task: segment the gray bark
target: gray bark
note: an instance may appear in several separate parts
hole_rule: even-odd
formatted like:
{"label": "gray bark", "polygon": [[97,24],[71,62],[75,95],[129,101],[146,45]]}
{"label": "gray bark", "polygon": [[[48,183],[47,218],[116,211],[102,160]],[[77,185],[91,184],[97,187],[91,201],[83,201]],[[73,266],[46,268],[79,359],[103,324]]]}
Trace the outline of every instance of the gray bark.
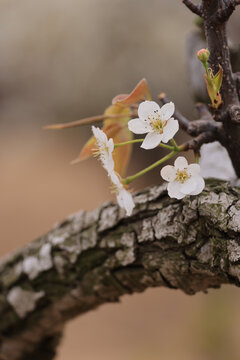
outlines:
{"label": "gray bark", "polygon": [[148,287],[162,286],[174,289],[180,289],[187,294],[194,294],[199,291],[205,291],[210,287],[218,288],[221,284],[230,283],[240,286],[240,189],[231,187],[229,183],[211,180],[199,196],[187,197],[180,201],[168,197],[165,185],[152,187],[135,195],[136,209],[131,217],[126,217],[116,204],[108,203],[89,213],[82,211],[69,217],[44,236],[40,238],[1,261],[0,266],[0,359],[15,360],[22,359],[52,359],[65,322],[72,318],[95,308],[104,303],[119,301],[121,295],[144,291]]}

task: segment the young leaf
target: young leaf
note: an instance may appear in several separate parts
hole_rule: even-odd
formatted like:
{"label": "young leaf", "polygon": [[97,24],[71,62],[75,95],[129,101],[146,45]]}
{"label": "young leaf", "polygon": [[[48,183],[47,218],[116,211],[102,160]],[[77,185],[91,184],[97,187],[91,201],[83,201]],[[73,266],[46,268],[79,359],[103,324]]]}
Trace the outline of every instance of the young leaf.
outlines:
{"label": "young leaf", "polygon": [[120,94],[113,98],[112,103],[113,104],[120,103],[118,104],[123,104],[127,106],[130,106],[135,104],[140,101],[146,100],[150,100],[152,99],[147,81],[143,78],[136,86],[130,94]]}
{"label": "young leaf", "polygon": [[214,75],[212,79],[216,87],[217,92],[219,92],[222,84],[223,74],[223,70],[220,64],[219,66],[219,70],[215,76]]}

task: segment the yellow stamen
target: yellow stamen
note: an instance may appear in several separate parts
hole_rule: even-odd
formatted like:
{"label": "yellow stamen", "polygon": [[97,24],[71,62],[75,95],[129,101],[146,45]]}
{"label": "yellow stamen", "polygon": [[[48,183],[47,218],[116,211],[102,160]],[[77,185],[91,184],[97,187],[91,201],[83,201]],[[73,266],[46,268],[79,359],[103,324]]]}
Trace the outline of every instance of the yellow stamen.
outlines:
{"label": "yellow stamen", "polygon": [[153,115],[149,116],[148,118],[150,121],[152,129],[156,132],[162,134],[165,126],[166,126],[167,122],[167,121],[162,120],[160,116],[156,110]]}
{"label": "yellow stamen", "polygon": [[177,170],[176,179],[174,180],[178,181],[183,184],[184,182],[190,178],[190,176],[187,172],[186,170]]}

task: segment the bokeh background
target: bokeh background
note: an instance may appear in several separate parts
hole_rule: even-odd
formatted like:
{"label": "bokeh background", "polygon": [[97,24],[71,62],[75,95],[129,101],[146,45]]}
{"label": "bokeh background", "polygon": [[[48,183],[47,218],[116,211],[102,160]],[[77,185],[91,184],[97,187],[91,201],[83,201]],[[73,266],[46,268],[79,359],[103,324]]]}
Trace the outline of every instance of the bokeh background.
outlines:
{"label": "bokeh background", "polygon": [[[0,256],[27,243],[49,229],[55,222],[80,209],[90,210],[111,198],[105,174],[94,159],[76,166],[70,166],[70,161],[74,159],[91,132],[88,127],[52,132],[43,131],[42,127],[49,123],[71,121],[87,116],[101,114],[116,94],[130,92],[142,77],[147,77],[153,97],[164,90],[181,111],[190,118],[196,116],[187,78],[187,70],[185,58],[185,41],[193,26],[194,16],[183,6],[180,0],[44,0],[0,0],[0,207]],[[176,360],[236,360],[240,358],[239,331],[240,323],[239,290],[225,287],[220,290],[210,290],[208,295],[200,294],[190,297],[179,292],[162,289],[150,289],[143,294],[123,297],[121,304],[109,304],[76,319],[67,325],[64,339],[59,349],[57,360]],[[160,154],[155,151],[150,153],[136,148],[129,169],[130,174],[152,162]],[[135,189],[160,182],[159,169],[136,182]],[[234,14],[230,30],[234,41],[239,42],[236,32],[239,16],[239,11]],[[184,137],[180,133],[179,141]]]}

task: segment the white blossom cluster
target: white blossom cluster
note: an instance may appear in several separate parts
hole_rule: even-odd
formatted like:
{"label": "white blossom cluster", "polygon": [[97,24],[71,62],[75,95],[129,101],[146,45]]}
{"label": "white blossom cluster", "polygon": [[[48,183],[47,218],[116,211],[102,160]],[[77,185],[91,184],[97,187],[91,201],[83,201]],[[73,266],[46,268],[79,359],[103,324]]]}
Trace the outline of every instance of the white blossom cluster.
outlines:
{"label": "white blossom cluster", "polygon": [[[129,130],[136,134],[147,134],[141,145],[143,149],[152,149],[158,146],[161,142],[166,143],[173,138],[179,129],[179,122],[173,118],[175,107],[172,102],[166,104],[161,107],[154,101],[144,101],[139,105],[138,112],[139,118],[133,119],[128,122],[128,126]],[[187,161],[184,157],[180,156],[174,161],[174,166],[168,165],[163,167],[160,172],[163,179],[168,181],[168,193],[171,198],[181,199],[187,195],[197,195],[203,191],[205,184],[204,180],[200,174],[200,167],[197,163],[188,165]],[[96,140],[96,144],[97,148],[96,153],[104,168],[107,172],[116,193],[117,199],[119,206],[125,209],[127,215],[131,216],[134,206],[134,202],[131,193],[127,191],[119,176],[114,169],[114,162],[112,154],[114,149],[113,139],[108,139],[105,133],[100,129],[92,126],[92,130]]]}

